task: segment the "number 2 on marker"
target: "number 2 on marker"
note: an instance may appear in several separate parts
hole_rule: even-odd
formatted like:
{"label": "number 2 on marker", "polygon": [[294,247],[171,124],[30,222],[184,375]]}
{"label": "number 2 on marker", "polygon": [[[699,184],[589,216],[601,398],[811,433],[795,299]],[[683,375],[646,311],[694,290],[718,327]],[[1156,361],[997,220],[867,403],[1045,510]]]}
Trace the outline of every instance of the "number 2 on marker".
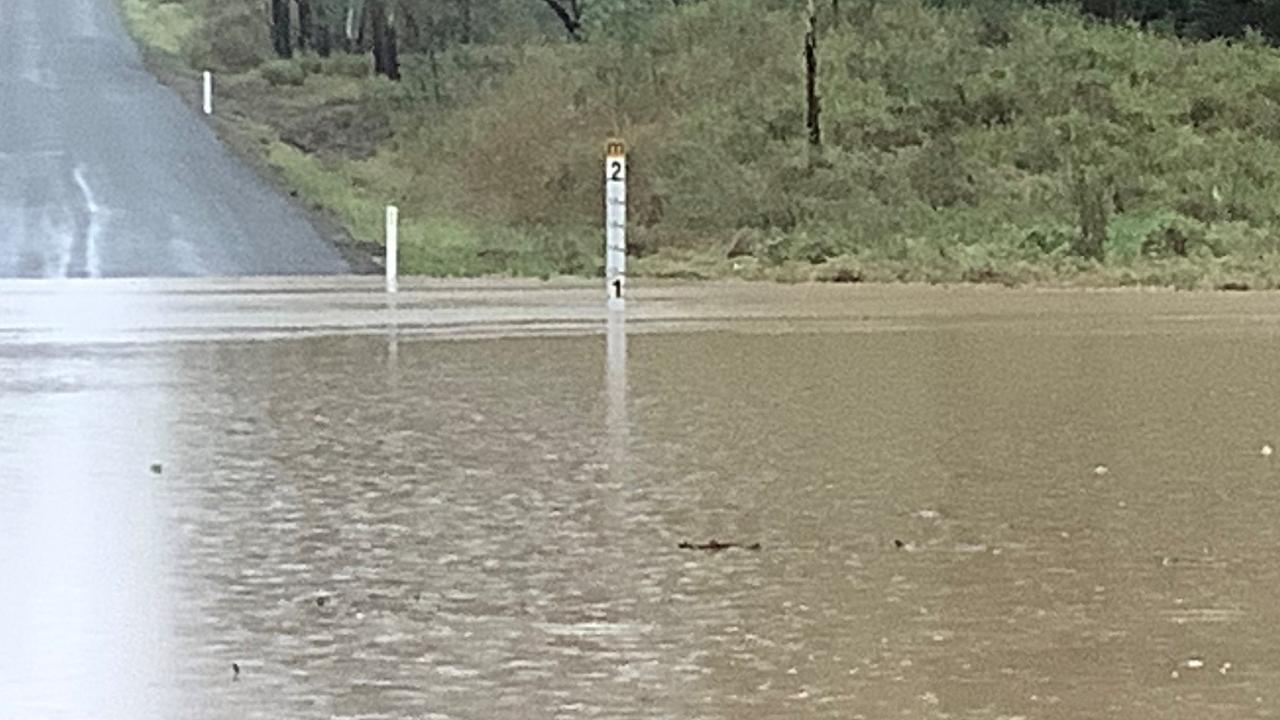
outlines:
{"label": "number 2 on marker", "polygon": [[623,166],[621,162],[617,161],[612,161],[610,165],[611,171],[609,181],[622,181]]}

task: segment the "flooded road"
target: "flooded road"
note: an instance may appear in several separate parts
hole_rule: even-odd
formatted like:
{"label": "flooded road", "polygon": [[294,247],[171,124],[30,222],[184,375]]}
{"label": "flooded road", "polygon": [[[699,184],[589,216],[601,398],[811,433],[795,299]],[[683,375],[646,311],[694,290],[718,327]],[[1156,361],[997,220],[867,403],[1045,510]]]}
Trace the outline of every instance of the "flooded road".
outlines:
{"label": "flooded road", "polygon": [[[468,283],[417,285],[390,304],[366,280],[0,285],[0,718],[188,719],[293,718],[1242,718],[1280,715],[1280,522],[1280,457],[1262,451],[1280,443],[1280,296],[734,285],[639,287],[625,321],[604,316],[597,286]],[[712,541],[750,545],[716,552],[678,547]]]}

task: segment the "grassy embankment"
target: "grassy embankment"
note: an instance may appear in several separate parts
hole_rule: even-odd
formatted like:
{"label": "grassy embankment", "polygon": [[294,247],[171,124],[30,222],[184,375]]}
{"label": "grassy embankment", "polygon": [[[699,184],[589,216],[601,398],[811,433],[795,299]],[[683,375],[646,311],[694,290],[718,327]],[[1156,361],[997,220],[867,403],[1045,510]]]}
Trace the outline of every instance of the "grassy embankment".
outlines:
{"label": "grassy embankment", "polygon": [[[132,28],[158,65],[219,66],[219,123],[248,138],[299,195],[341,222],[359,242],[377,245],[384,203],[403,207],[402,258],[406,272],[444,275],[597,273],[600,261],[600,152],[602,138],[620,134],[632,143],[633,273],[652,276],[773,278],[784,280],[974,282],[1280,288],[1280,54],[1257,41],[1192,44],[1130,28],[1097,25],[1061,11],[938,11],[913,0],[860,4],[821,37],[824,152],[811,159],[804,130],[800,18],[760,0],[717,0],[690,5],[627,27],[628,40],[599,36],[581,46],[553,41],[453,48],[436,59],[405,55],[406,80],[398,84],[371,77],[363,56],[269,61],[260,19],[203,15],[206,5],[124,0]],[[1088,239],[1101,239],[1102,258],[1089,257]]]}

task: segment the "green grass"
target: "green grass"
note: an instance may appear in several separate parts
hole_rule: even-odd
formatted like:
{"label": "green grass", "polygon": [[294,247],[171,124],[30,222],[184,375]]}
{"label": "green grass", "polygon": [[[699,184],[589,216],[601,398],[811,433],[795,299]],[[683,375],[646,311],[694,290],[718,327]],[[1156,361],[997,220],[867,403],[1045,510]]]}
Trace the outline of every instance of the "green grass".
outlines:
{"label": "green grass", "polygon": [[166,54],[176,56],[181,53],[187,40],[198,27],[198,20],[187,5],[177,2],[161,2],[157,0],[120,0],[127,26],[134,37],[143,47],[159,51]]}
{"label": "green grass", "polygon": [[[564,274],[593,274],[599,263],[593,239],[532,231],[456,219],[409,206],[402,207],[399,234],[401,271],[407,274],[442,276],[506,275],[548,277]],[[283,143],[275,142],[269,146],[268,160],[281,174],[286,183],[316,207],[336,217],[359,242],[380,245],[385,241],[385,210],[387,203],[396,201],[403,178],[397,178],[385,159],[375,158],[362,162],[335,160],[327,163]]]}

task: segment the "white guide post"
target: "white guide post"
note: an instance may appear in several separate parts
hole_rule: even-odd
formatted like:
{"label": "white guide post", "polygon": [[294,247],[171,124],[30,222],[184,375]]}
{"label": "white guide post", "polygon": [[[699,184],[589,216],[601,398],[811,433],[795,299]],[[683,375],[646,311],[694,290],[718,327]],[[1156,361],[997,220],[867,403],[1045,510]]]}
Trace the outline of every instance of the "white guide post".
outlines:
{"label": "white guide post", "polygon": [[203,71],[203,98],[202,107],[205,115],[211,115],[213,111],[213,74],[209,71]]}
{"label": "white guide post", "polygon": [[605,173],[606,199],[606,278],[608,305],[611,310],[621,310],[625,308],[627,195],[626,190],[626,149],[623,142],[615,140],[608,143],[607,148]]}
{"label": "white guide post", "polygon": [[386,207],[386,216],[385,220],[386,232],[385,251],[386,293],[396,293],[398,289],[398,208],[392,204]]}

